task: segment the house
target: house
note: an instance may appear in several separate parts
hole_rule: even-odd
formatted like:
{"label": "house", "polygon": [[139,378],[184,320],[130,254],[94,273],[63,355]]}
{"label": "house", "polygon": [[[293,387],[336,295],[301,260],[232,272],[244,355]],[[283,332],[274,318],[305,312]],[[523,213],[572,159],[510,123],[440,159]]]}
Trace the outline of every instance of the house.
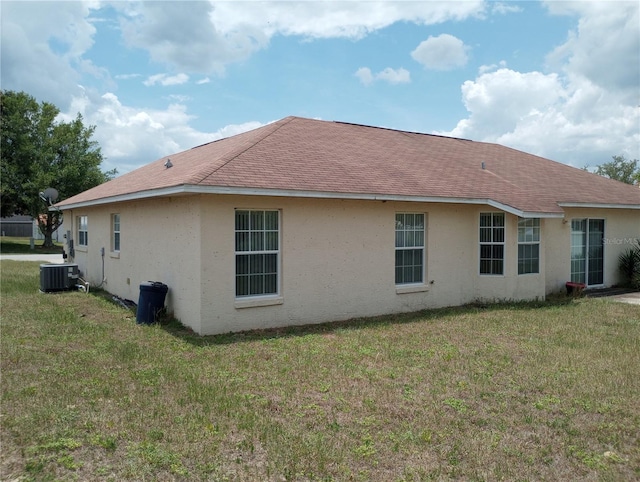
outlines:
{"label": "house", "polygon": [[[37,220],[27,215],[12,215],[14,216],[0,218],[0,231],[2,236],[13,237],[29,237],[35,240],[42,240],[45,238],[39,228]],[[58,231],[54,231],[52,237],[53,241],[59,242]],[[38,218],[46,220],[46,214],[40,214]]]}
{"label": "house", "polygon": [[463,304],[477,300],[538,300],[574,281],[596,288],[618,284],[617,258],[640,233],[640,189],[497,144],[343,123],[288,117],[258,129],[171,155],[56,204],[64,213],[70,261],[78,264],[84,278],[123,298],[137,300],[140,282],[160,281],[168,285],[167,306],[186,326],[203,335],[251,329],[307,324]]}
{"label": "house", "polygon": [[15,237],[33,237],[35,221],[30,216],[24,215],[14,215],[12,216],[0,218],[0,231],[2,236]]}

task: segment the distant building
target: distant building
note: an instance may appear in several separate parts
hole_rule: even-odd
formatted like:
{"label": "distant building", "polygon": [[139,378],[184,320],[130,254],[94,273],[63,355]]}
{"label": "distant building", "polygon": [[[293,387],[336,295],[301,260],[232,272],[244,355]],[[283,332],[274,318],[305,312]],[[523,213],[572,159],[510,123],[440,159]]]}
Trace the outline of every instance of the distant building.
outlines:
{"label": "distant building", "polygon": [[[0,218],[0,232],[2,236],[15,237],[25,237],[30,238],[32,237],[37,240],[44,240],[44,236],[41,232],[35,219],[32,218],[26,215],[15,215],[13,216]],[[57,242],[59,241],[61,237],[59,233],[61,229],[57,229],[52,235],[52,239]],[[46,215],[42,214],[41,217]]]}
{"label": "distant building", "polygon": [[0,231],[2,236],[15,237],[32,237],[33,235],[34,220],[30,216],[22,215],[15,215],[10,217],[4,217],[0,218]]}

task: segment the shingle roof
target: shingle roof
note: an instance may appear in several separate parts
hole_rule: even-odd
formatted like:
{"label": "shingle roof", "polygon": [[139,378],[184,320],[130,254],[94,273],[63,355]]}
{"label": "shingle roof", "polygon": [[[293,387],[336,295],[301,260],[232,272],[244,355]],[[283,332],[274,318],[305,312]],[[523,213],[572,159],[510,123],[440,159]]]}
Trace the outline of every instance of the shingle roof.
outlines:
{"label": "shingle roof", "polygon": [[[289,117],[260,128],[165,157],[115,179],[58,203],[57,207],[66,208],[180,192],[246,192],[280,195],[351,197],[420,200],[435,198],[444,202],[472,200],[489,200],[525,213],[562,213],[561,204],[578,204],[640,207],[640,189],[553,161],[496,144],[353,124]],[[174,167],[163,166],[169,157]]]}

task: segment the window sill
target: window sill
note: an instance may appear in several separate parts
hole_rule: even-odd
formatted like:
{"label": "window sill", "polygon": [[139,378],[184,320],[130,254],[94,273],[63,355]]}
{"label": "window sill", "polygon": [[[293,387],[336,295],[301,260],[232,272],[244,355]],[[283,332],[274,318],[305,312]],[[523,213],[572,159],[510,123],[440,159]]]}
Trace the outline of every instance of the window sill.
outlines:
{"label": "window sill", "polygon": [[80,246],[76,245],[74,249],[79,252],[86,253],[88,252],[88,247],[86,246]]}
{"label": "window sill", "polygon": [[121,258],[120,257],[120,253],[119,251],[117,252],[110,252],[110,258],[117,259]]}
{"label": "window sill", "polygon": [[403,294],[421,292],[426,292],[430,289],[428,285],[424,284],[415,284],[413,285],[396,285],[396,294]]}
{"label": "window sill", "polygon": [[280,295],[275,297],[255,297],[243,299],[236,299],[234,305],[235,309],[240,309],[247,308],[268,306],[279,305],[283,304],[284,300]]}

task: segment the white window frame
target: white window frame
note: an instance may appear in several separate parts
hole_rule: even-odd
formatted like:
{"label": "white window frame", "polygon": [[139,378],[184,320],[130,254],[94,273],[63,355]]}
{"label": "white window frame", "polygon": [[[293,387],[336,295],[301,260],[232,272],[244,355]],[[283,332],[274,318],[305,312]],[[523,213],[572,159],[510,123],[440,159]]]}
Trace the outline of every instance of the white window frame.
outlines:
{"label": "white window frame", "polygon": [[[280,297],[280,288],[281,268],[280,264],[281,252],[281,211],[276,209],[246,209],[236,208],[234,215],[235,225],[234,232],[235,254],[234,258],[236,263],[235,274],[235,296],[236,300],[275,298]],[[275,272],[251,272],[251,257],[255,255],[275,255]],[[262,284],[266,283],[268,275],[275,275],[275,290],[258,290],[252,293],[252,277],[262,276]],[[267,229],[264,223],[268,212],[277,214],[276,229]],[[238,225],[239,221],[238,217],[239,213],[248,213],[248,224],[240,229]],[[248,272],[238,273],[240,265],[241,267],[240,257],[249,257],[247,262]],[[251,213],[262,213],[262,228],[253,225],[254,219]],[[241,278],[247,278],[247,292],[245,292]],[[277,239],[274,247],[273,240],[274,233]]]}
{"label": "white window frame", "polygon": [[[506,249],[506,224],[507,220],[504,212],[481,212],[478,218],[478,230],[479,252],[478,250],[479,260],[478,268],[480,276],[504,276],[505,271]],[[501,272],[494,272],[493,267],[493,263],[501,258],[493,257],[493,247],[502,246],[502,268]],[[491,246],[492,253],[490,258],[482,256],[483,247]],[[483,226],[482,223],[483,216],[491,216],[491,226]],[[483,261],[490,261],[491,272],[483,272]],[[494,224],[497,217],[501,217],[503,221],[502,226],[498,226]],[[501,236],[495,236],[499,231],[494,230],[501,230],[502,234],[502,241],[495,240]],[[485,234],[489,233],[489,240],[483,239],[483,229],[489,231],[484,231]]]}
{"label": "white window frame", "polygon": [[[540,243],[541,227],[540,218],[522,218],[518,220],[518,275],[535,274],[540,274]],[[537,256],[531,256],[525,257],[521,256],[521,247],[537,247]],[[535,259],[535,271],[531,264]],[[525,268],[521,273],[521,267]]]}
{"label": "white window frame", "polygon": [[112,237],[111,235],[112,252],[116,253],[120,252],[121,246],[121,219],[119,213],[115,213],[111,215],[111,219]]}
{"label": "white window frame", "polygon": [[[420,286],[425,284],[426,270],[426,224],[427,218],[425,213],[411,212],[397,212],[395,216],[395,287],[413,286],[411,285]],[[410,267],[405,264],[398,265],[399,257],[404,257],[408,251],[416,252],[420,252],[420,270],[419,275],[420,279],[416,281],[412,274],[410,281],[405,281],[404,270]],[[413,216],[413,222],[407,224],[407,216]],[[420,218],[422,222],[416,222],[416,217]],[[413,268],[418,267],[414,263]]]}
{"label": "white window frame", "polygon": [[82,215],[76,217],[77,223],[77,234],[78,246],[82,246],[84,247],[88,246],[88,215]]}

